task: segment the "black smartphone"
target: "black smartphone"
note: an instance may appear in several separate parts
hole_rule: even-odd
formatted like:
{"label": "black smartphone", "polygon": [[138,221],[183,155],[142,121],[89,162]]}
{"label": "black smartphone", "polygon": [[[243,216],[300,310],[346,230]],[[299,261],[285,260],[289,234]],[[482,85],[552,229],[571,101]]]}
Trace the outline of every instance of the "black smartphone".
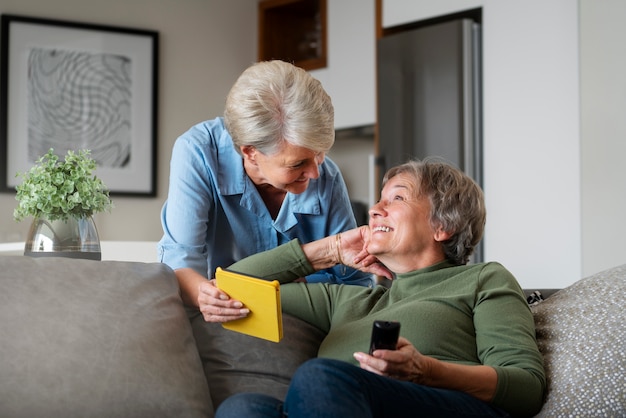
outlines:
{"label": "black smartphone", "polygon": [[380,349],[395,350],[397,346],[397,342],[399,335],[400,327],[400,323],[396,321],[386,321],[378,320],[373,323],[369,354],[371,355],[375,349]]}

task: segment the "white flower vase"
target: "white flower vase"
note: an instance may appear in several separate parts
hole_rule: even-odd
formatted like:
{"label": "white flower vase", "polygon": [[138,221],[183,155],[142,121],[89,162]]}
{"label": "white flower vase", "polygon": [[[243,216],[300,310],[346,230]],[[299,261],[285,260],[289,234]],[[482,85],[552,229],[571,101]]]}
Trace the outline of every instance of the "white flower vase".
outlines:
{"label": "white flower vase", "polygon": [[101,250],[98,232],[93,218],[90,216],[81,218],[70,217],[66,220],[57,220],[51,221],[44,217],[35,218],[32,223],[25,244],[24,255],[34,257],[64,257],[95,260],[101,260]]}

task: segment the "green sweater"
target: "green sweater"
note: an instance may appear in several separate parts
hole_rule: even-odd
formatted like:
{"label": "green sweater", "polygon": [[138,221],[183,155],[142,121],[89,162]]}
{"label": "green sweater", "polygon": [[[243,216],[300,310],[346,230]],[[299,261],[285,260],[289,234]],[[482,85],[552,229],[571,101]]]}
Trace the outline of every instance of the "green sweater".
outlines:
{"label": "green sweater", "polygon": [[[349,285],[289,283],[281,285],[281,304],[284,312],[300,318],[318,327],[328,333],[320,347],[318,355],[358,364],[352,354],[357,351],[368,352],[373,320],[391,320],[401,322],[401,336],[405,337],[423,354],[443,361],[471,365],[485,364],[494,367],[498,376],[497,390],[492,403],[516,416],[531,416],[541,409],[546,383],[542,357],[537,347],[533,318],[520,286],[510,272],[498,263],[455,266],[447,261],[423,269],[398,275],[389,289],[381,286],[370,288]],[[286,283],[314,272],[296,239],[289,243],[247,258],[230,266],[232,270]]]}

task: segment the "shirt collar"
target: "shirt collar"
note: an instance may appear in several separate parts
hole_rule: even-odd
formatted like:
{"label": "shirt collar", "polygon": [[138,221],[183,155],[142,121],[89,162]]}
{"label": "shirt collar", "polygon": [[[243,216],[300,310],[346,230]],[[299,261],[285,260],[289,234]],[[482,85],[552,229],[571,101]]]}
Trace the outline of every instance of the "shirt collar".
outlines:
{"label": "shirt collar", "polygon": [[218,142],[217,151],[218,153],[217,158],[218,164],[217,177],[217,183],[220,195],[226,195],[243,194],[245,187],[246,175],[243,166],[243,158],[236,150],[228,131],[224,129]]}
{"label": "shirt collar", "polygon": [[[242,156],[236,151],[229,133],[224,129],[217,148],[218,172],[217,184],[221,195],[242,195],[241,205],[253,209],[254,200],[250,199],[251,193],[244,193],[247,187],[255,187],[244,171]],[[320,185],[318,179],[313,179],[306,191],[297,195],[288,192],[276,222],[281,222],[287,228],[298,223],[294,213],[317,215],[321,214],[321,206],[319,189]],[[320,176],[323,176],[323,164],[320,168]]]}

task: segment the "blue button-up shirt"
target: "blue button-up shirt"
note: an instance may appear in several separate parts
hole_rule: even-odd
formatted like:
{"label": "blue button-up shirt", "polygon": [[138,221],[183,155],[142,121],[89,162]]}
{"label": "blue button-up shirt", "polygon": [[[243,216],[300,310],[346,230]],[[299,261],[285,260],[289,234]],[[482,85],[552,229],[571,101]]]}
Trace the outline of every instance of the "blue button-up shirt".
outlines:
{"label": "blue button-up shirt", "polygon": [[[190,268],[207,277],[213,277],[216,267],[225,267],[247,256],[269,249],[298,238],[303,244],[356,227],[345,183],[338,167],[327,157],[321,165],[319,178],[311,180],[306,191],[300,194],[287,193],[276,220],[272,218],[255,186],[244,171],[242,157],[236,151],[230,135],[224,127],[222,117],[196,124],[176,140],[171,156],[169,194],[160,216],[164,234],[158,245],[161,260],[173,269]],[[336,266],[307,277],[308,282],[327,282],[372,285],[372,276],[343,266]]]}

